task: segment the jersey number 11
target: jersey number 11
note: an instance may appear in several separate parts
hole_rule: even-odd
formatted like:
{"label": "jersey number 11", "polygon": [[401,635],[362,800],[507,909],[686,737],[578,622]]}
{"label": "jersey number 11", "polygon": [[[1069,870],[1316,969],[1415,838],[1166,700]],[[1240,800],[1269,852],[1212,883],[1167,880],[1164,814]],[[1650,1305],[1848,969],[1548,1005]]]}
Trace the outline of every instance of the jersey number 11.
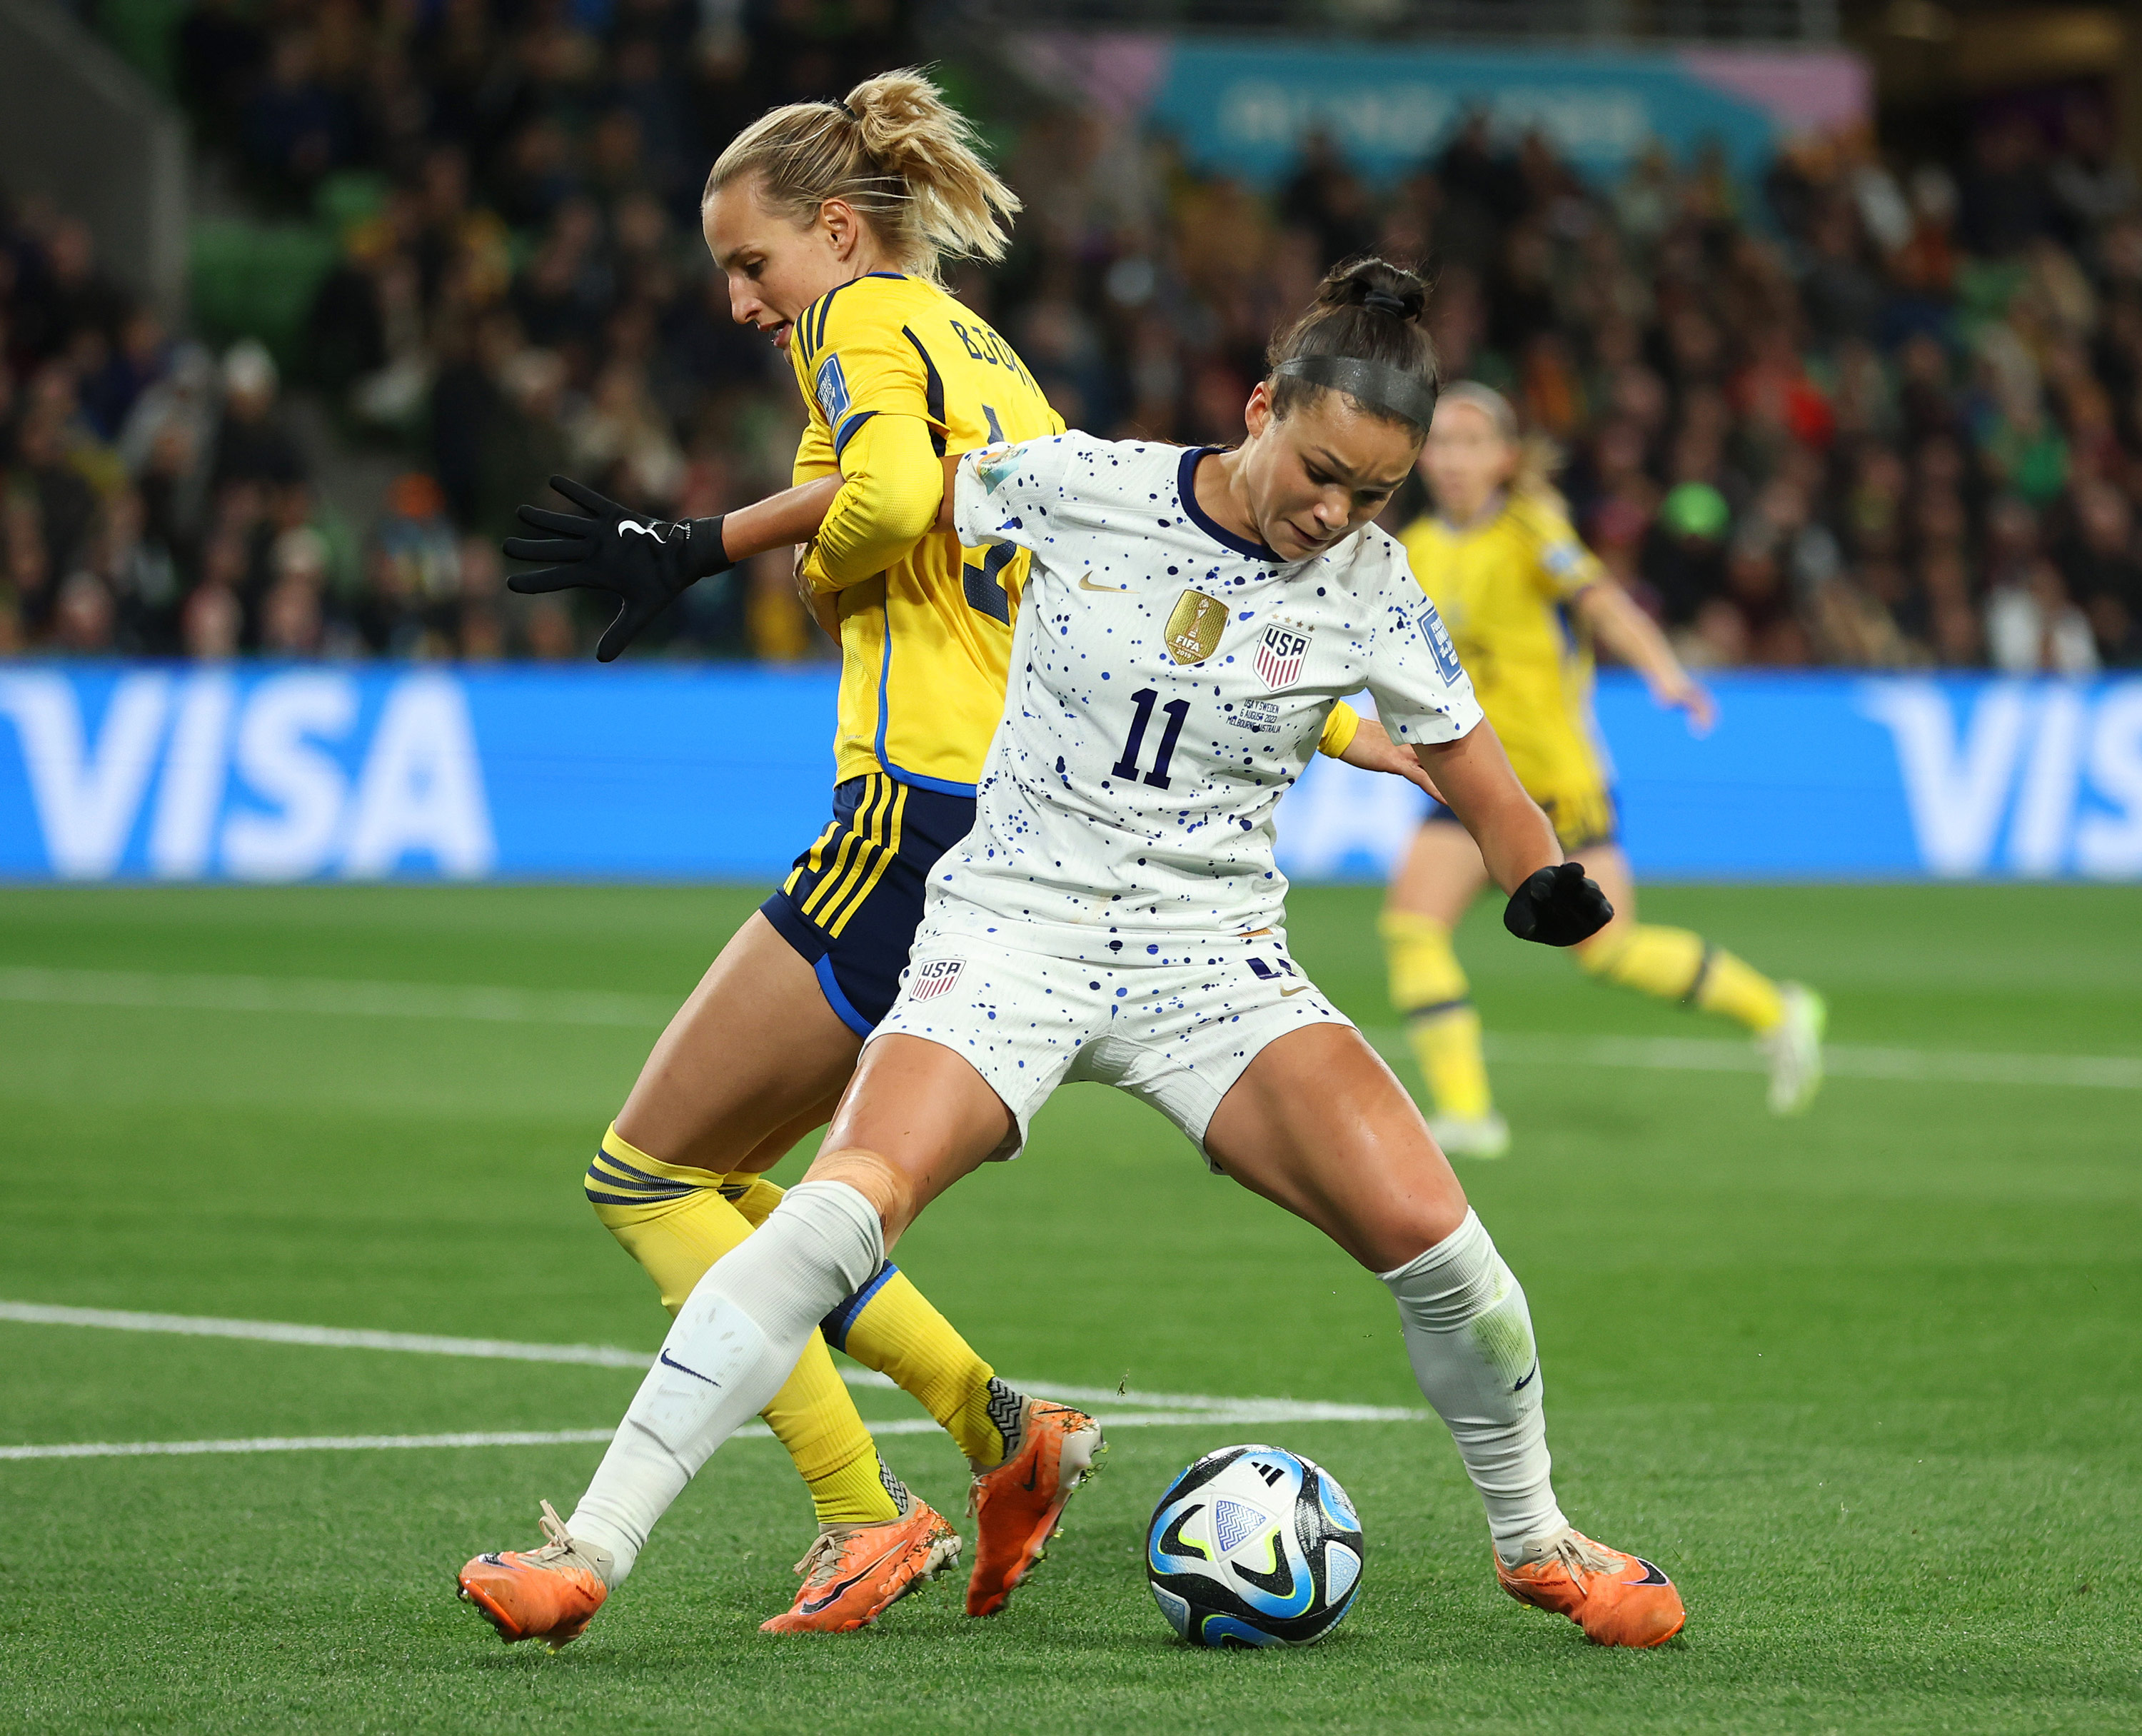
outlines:
{"label": "jersey number 11", "polygon": [[[1133,694],[1135,713],[1122,755],[1112,769],[1114,776],[1132,780],[1139,776],[1138,759],[1148,725],[1159,696],[1156,690],[1147,688]],[[1191,705],[1187,700],[1178,697],[1161,708],[1169,720],[1159,743],[1153,769],[1144,776],[1145,784],[1162,791],[1170,788],[1167,769]]]}

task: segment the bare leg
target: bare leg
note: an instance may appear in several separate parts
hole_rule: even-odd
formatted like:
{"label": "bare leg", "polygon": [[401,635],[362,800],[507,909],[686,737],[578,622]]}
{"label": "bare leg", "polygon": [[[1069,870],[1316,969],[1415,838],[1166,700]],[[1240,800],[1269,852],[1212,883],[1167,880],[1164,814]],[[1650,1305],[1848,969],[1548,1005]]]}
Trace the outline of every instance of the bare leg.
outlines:
{"label": "bare leg", "polygon": [[1386,911],[1401,911],[1428,917],[1448,929],[1454,927],[1476,898],[1490,885],[1490,879],[1477,845],[1462,825],[1434,820],[1419,827],[1406,856],[1394,875],[1387,893]]}
{"label": "bare leg", "polygon": [[797,1124],[841,1091],[852,1071],[861,1041],[830,1008],[812,970],[760,913],[754,912],[721,952],[657,1042],[616,1120],[619,1134],[635,1147],[664,1161],[725,1175],[740,1168],[775,1135],[796,1126],[790,1145],[817,1123]]}
{"label": "bare leg", "polygon": [[1409,1098],[1355,1030],[1324,1024],[1296,1031],[1267,1045],[1223,1100],[1207,1130],[1206,1149],[1226,1173],[1321,1229],[1384,1280],[1398,1303],[1409,1358],[1424,1394],[1447,1424],[1485,1505],[1497,1550],[1505,1562],[1518,1562],[1567,1529],[1552,1491],[1542,1407],[1539,1368],[1524,1293],[1498,1254]]}

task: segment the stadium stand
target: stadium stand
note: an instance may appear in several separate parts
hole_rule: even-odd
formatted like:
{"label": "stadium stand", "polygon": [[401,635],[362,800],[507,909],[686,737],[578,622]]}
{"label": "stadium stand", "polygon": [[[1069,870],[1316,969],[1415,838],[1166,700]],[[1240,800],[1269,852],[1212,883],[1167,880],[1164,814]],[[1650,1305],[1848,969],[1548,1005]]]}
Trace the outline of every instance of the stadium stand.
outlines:
{"label": "stadium stand", "polygon": [[[1606,561],[1701,665],[1979,665],[2075,673],[2142,661],[2142,212],[2100,107],[2080,100],[2046,125],[2011,116],[1981,131],[1962,170],[1883,161],[1863,138],[1801,141],[1748,185],[1715,159],[1645,156],[1618,185],[1587,185],[1538,137],[1497,139],[1477,117],[1397,186],[1373,188],[1316,137],[1272,197],[1187,170],[1167,144],[952,66],[947,81],[985,122],[1028,207],[1004,269],[961,272],[955,287],[1013,337],[1073,424],[1187,442],[1229,438],[1271,325],[1338,256],[1370,248],[1432,265],[1432,319],[1448,373],[1498,384],[1555,451],[1577,522]],[[771,101],[826,97],[923,49],[894,0],[729,8],[643,0],[600,7],[341,1],[261,7],[200,0],[178,19],[168,59],[205,151],[229,167],[253,215],[195,226],[192,337],[180,341],[106,278],[83,225],[34,200],[0,218],[2,644],[93,653],[567,656],[585,648],[594,622],[503,592],[494,540],[559,468],[651,511],[709,513],[781,484],[798,417],[786,362],[731,323],[696,230],[703,169],[738,125]],[[782,659],[821,654],[772,558],[689,595],[650,650]],[[329,403],[338,437],[396,455],[404,469],[368,523],[330,511],[284,383]]]}

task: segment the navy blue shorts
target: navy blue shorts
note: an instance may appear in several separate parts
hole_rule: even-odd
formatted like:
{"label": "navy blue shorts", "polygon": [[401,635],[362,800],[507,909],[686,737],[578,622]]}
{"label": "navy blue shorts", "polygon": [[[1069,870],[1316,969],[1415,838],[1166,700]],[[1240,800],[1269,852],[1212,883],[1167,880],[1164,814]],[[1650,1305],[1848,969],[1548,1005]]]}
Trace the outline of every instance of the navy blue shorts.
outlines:
{"label": "navy blue shorts", "polygon": [[939,858],[972,828],[975,799],[930,791],[877,773],[842,782],[835,788],[833,819],[809,848],[797,858],[786,882],[760,907],[767,919],[814,969],[830,1006],[851,1029],[866,1036],[891,1008],[922,913],[928,873]]}

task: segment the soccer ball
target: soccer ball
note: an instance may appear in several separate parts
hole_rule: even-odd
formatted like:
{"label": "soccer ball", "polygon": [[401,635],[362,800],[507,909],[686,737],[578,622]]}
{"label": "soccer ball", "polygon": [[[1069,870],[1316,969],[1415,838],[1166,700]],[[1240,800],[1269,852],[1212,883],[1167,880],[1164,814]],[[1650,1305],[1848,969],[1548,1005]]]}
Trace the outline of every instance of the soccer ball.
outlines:
{"label": "soccer ball", "polygon": [[1150,1586],[1162,1612],[1183,1640],[1210,1647],[1308,1645],[1323,1637],[1343,1619],[1358,1590],[1364,1560],[1363,1538],[1353,1505],[1330,1473],[1304,1457],[1265,1445],[1224,1447],[1196,1461],[1171,1484],[1154,1511],[1148,1533],[1147,1561]]}

